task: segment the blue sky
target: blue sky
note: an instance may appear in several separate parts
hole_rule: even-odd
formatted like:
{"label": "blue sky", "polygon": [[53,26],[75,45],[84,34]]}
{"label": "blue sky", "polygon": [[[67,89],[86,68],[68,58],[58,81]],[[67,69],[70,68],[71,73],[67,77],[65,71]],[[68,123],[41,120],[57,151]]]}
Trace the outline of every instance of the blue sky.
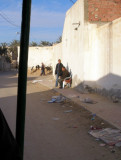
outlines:
{"label": "blue sky", "polygon": [[[71,0],[32,0],[31,18],[30,35],[30,42],[33,41],[38,43],[43,40],[54,42],[58,39],[58,37],[62,35],[63,27],[65,18],[65,14],[66,12],[73,4],[71,1]],[[16,40],[20,40],[20,36],[21,24],[22,4],[22,0],[0,0],[0,43],[6,42],[8,43],[16,39]],[[74,2],[76,2],[76,0],[72,0]]]}

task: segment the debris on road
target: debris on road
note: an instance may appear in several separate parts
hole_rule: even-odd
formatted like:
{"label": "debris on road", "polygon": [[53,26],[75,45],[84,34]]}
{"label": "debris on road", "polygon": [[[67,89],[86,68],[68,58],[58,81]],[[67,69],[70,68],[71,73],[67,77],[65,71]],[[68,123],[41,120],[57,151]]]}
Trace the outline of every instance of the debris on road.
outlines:
{"label": "debris on road", "polygon": [[106,144],[102,143],[99,145],[102,147],[106,146]]}
{"label": "debris on road", "polygon": [[38,83],[44,80],[35,80],[31,82],[34,83]]}
{"label": "debris on road", "polygon": [[60,119],[60,118],[55,117],[51,118],[56,121]]}
{"label": "debris on road", "polygon": [[51,100],[47,102],[49,103],[53,103],[57,100],[55,99],[51,99]]}
{"label": "debris on road", "polygon": [[103,128],[100,127],[96,127],[90,126],[90,130],[98,130]]}
{"label": "debris on road", "polygon": [[103,121],[101,124],[102,125],[104,125]]}
{"label": "debris on road", "polygon": [[116,147],[116,144],[120,146],[121,146],[121,131],[118,129],[105,128],[105,129],[90,130],[89,133],[91,135],[96,138],[98,138],[107,144],[111,146],[115,145]]}
{"label": "debris on road", "polygon": [[76,126],[72,127],[75,128],[79,128]]}
{"label": "debris on road", "polygon": [[64,113],[69,113],[73,111],[71,110],[66,110],[68,111],[64,111]]}
{"label": "debris on road", "polygon": [[115,152],[114,148],[113,150],[111,150],[112,153],[116,153]]}
{"label": "debris on road", "polygon": [[80,98],[80,96],[74,95],[68,95],[69,98]]}
{"label": "debris on road", "polygon": [[96,114],[92,114],[92,116],[91,120],[95,120]]}
{"label": "debris on road", "polygon": [[117,147],[121,147],[121,141],[117,143],[114,145]]}
{"label": "debris on road", "polygon": [[56,103],[54,102],[58,103],[62,102],[66,100],[66,98],[62,96],[53,96],[51,100],[47,102],[50,103]]}
{"label": "debris on road", "polygon": [[97,102],[89,98],[85,98],[84,100],[80,100],[84,103],[96,104]]}

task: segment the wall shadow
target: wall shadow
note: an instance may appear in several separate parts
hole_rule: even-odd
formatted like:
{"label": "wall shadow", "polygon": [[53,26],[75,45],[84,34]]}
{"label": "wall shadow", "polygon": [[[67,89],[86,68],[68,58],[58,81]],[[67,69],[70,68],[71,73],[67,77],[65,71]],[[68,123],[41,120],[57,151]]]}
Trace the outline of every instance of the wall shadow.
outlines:
{"label": "wall shadow", "polygon": [[115,100],[120,101],[121,101],[121,76],[119,76],[111,73],[103,77],[96,81],[81,81],[80,83],[80,78],[79,80],[77,75],[76,74],[73,78],[73,82],[74,84],[72,85],[79,84],[74,87],[74,88],[80,92],[83,93],[95,93],[99,94],[103,96],[107,96],[105,97],[110,98],[115,101]]}
{"label": "wall shadow", "polygon": [[[6,72],[0,72],[0,88],[6,88],[17,87],[18,83],[17,85],[18,81],[18,77],[17,73],[19,72],[13,71],[8,72],[10,71]],[[28,82],[33,80],[37,78],[39,76],[30,76],[32,77],[28,76],[27,75],[27,80]],[[9,82],[10,85],[8,85],[8,80]],[[2,83],[3,82],[5,83]]]}

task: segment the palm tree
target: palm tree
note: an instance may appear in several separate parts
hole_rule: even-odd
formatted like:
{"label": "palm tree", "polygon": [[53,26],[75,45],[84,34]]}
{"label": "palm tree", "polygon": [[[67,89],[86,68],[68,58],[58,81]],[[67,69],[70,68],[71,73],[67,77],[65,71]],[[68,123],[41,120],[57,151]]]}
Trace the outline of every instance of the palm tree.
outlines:
{"label": "palm tree", "polygon": [[56,41],[55,43],[61,43],[62,41],[62,36],[59,36],[59,37]]}
{"label": "palm tree", "polygon": [[16,60],[18,55],[17,51],[17,47],[20,46],[20,41],[16,40],[14,40],[10,43],[9,48],[9,52],[12,52],[12,59],[15,60]]}
{"label": "palm tree", "polygon": [[33,40],[30,44],[30,46],[37,46],[39,45],[35,42]]}
{"label": "palm tree", "polygon": [[41,41],[40,44],[41,47],[46,46],[52,46],[52,43],[47,41]]}

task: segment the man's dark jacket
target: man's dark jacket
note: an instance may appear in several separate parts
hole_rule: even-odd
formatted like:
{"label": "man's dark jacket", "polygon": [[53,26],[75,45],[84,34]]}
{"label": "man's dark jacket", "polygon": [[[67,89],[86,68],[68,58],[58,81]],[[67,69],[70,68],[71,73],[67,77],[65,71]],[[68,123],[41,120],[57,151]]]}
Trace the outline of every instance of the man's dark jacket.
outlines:
{"label": "man's dark jacket", "polygon": [[62,69],[63,65],[64,64],[60,63],[61,64],[57,63],[55,71],[55,74],[59,74],[57,75],[60,76],[62,75]]}
{"label": "man's dark jacket", "polygon": [[62,72],[61,79],[64,79],[70,76],[70,74],[66,69]]}

